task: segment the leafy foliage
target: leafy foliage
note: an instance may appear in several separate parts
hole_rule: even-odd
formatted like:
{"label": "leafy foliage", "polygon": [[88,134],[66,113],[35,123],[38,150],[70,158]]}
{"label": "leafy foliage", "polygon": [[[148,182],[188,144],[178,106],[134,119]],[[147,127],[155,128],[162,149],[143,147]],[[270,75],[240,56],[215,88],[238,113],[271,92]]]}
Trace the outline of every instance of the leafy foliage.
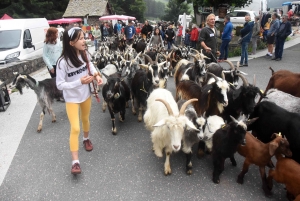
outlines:
{"label": "leafy foliage", "polygon": [[65,11],[67,7],[69,0],[54,0],[50,1],[44,0],[1,0],[0,3],[0,14],[1,16],[6,13],[12,17],[15,18],[29,18],[44,17],[48,19],[54,19],[61,18]]}
{"label": "leafy foliage", "polygon": [[112,6],[114,15],[115,14],[121,14],[133,16],[140,20],[143,20],[144,18],[144,13],[146,9],[146,5],[144,1],[142,0],[110,0],[109,2]]}
{"label": "leafy foliage", "polygon": [[169,1],[165,10],[165,15],[161,17],[163,18],[161,19],[168,21],[172,21],[176,22],[178,19],[178,15],[181,14],[186,13],[190,13],[189,7],[187,3],[182,3],[178,5],[178,0],[169,0]]}
{"label": "leafy foliage", "polygon": [[153,17],[157,18],[162,16],[163,14],[164,16],[165,4],[159,1],[153,0],[145,0],[146,6],[145,16],[149,17]]}

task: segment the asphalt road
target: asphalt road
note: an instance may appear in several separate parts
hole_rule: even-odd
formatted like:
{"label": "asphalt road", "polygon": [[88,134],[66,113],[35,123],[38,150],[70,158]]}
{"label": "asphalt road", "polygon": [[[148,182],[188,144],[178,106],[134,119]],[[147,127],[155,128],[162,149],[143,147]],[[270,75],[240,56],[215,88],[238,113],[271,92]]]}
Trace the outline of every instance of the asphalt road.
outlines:
{"label": "asphalt road", "polygon": [[[90,137],[95,149],[91,152],[86,152],[80,143],[79,155],[83,174],[76,176],[71,175],[71,158],[69,150],[69,123],[66,115],[64,103],[56,102],[53,107],[57,117],[57,123],[51,123],[51,116],[45,115],[42,133],[36,133],[41,107],[36,105],[16,152],[0,188],[0,200],[107,200],[203,200],[207,201],[214,200],[221,201],[226,200],[273,200],[286,200],[284,186],[274,181],[273,194],[270,198],[266,198],[261,187],[261,181],[258,167],[252,166],[246,175],[243,185],[236,183],[237,176],[241,170],[244,159],[236,153],[237,167],[232,166],[228,159],[225,163],[225,169],[220,178],[220,184],[213,184],[212,179],[212,171],[213,167],[211,156],[207,154],[202,160],[193,155],[193,174],[189,176],[185,173],[185,156],[182,151],[171,155],[171,161],[172,175],[164,176],[163,172],[164,158],[157,158],[152,151],[152,144],[150,138],[150,132],[144,128],[144,123],[139,123],[136,116],[131,113],[131,108],[127,109],[126,120],[122,123],[116,120],[118,133],[115,137],[111,133],[111,124],[109,112],[103,113],[100,104],[93,98],[92,110],[90,118],[91,122],[91,132]],[[275,70],[284,69],[299,72],[300,44],[284,50],[283,61],[272,61],[263,57],[255,59],[249,61],[249,67],[240,68],[248,74],[247,78],[252,84],[253,75],[256,74],[257,86],[264,90],[271,75],[270,66]],[[169,78],[168,89],[174,93],[175,91],[173,78]],[[17,115],[14,121],[18,121]],[[12,130],[17,129],[12,126]]]}

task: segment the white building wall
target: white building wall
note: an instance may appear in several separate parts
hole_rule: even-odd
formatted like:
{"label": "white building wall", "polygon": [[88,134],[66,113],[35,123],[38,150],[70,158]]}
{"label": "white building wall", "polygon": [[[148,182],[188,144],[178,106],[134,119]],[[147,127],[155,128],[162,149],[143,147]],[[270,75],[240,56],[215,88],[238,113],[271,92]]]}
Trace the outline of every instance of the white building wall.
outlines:
{"label": "white building wall", "polygon": [[258,16],[259,12],[259,11],[266,12],[267,10],[267,0],[253,0],[253,2],[248,6],[247,6],[240,8],[235,8],[235,10],[241,9],[242,10],[248,10],[255,11],[255,12]]}

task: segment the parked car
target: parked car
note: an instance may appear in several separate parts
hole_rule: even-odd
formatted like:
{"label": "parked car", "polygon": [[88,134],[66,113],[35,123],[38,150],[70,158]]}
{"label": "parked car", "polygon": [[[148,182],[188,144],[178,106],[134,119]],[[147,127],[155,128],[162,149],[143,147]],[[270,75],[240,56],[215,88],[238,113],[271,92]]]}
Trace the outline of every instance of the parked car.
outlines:
{"label": "parked car", "polygon": [[[254,11],[244,10],[234,10],[233,12],[229,12],[228,15],[230,15],[230,20],[232,23],[234,28],[239,25],[243,25],[245,22],[245,15],[250,13],[251,21],[254,21],[256,15]],[[221,25],[219,24],[224,22],[224,18],[219,18],[217,15],[215,18],[215,25],[217,28]]]}

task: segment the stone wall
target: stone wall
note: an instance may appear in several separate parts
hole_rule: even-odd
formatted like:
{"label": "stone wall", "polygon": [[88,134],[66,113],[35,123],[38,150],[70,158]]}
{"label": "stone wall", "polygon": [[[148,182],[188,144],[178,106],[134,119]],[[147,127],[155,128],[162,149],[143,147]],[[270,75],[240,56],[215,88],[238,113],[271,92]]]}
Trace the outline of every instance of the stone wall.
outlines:
{"label": "stone wall", "polygon": [[46,65],[44,62],[42,57],[37,57],[23,61],[12,62],[4,65],[0,65],[0,79],[6,82],[7,84],[12,82],[15,76],[14,76],[13,72],[16,72],[25,74],[29,74],[38,70],[45,67]]}

